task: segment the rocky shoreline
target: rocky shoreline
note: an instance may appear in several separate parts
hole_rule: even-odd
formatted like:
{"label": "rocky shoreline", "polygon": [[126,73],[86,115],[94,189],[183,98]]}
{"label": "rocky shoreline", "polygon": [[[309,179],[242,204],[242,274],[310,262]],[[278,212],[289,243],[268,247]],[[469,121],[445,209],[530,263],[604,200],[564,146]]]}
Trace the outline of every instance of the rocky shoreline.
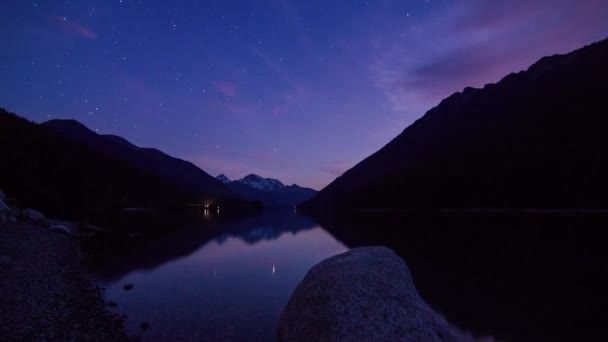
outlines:
{"label": "rocky shoreline", "polygon": [[[137,337],[128,336],[123,329],[123,318],[110,312],[108,303],[104,300],[103,289],[95,284],[91,276],[83,267],[84,255],[81,246],[81,239],[76,232],[76,225],[65,222],[46,221],[40,222],[0,222],[0,302],[0,340],[5,341],[137,341]],[[53,229],[59,226],[67,229]]]}

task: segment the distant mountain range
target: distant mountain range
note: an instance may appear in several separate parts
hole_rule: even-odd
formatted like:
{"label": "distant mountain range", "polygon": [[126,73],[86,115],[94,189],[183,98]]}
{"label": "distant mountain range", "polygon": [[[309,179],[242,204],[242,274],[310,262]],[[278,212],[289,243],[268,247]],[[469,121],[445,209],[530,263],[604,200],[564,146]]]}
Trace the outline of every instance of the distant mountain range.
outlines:
{"label": "distant mountain range", "polygon": [[223,174],[216,177],[216,178],[228,186],[228,187],[242,198],[251,201],[261,201],[265,206],[274,207],[283,207],[287,206],[291,207],[308,200],[317,194],[317,190],[301,187],[295,184],[288,186],[275,179],[261,177],[252,173],[241,179],[232,181]]}
{"label": "distant mountain range", "polygon": [[142,170],[146,170],[152,174],[177,186],[180,190],[193,192],[202,195],[196,202],[200,203],[204,201],[212,202],[220,198],[240,198],[245,200],[262,202],[266,206],[292,206],[312,198],[318,191],[294,185],[288,187],[276,179],[264,178],[252,174],[233,182],[223,175],[214,178],[193,164],[189,162],[170,156],[154,148],[144,148],[138,147],[121,137],[113,135],[101,135],[94,132],[75,120],[50,120],[41,125],[77,142],[90,147],[100,152],[124,161]]}
{"label": "distant mountain range", "polygon": [[608,65],[608,39],[567,54],[543,58],[525,71],[509,75],[496,84],[488,84],[482,89],[468,88],[447,98],[410,126],[384,147],[343,174],[325,188],[304,206],[320,208],[385,208],[404,209],[427,208],[608,208],[608,101],[607,97]]}
{"label": "distant mountain range", "polygon": [[0,108],[0,186],[9,196],[17,198],[22,205],[40,209],[50,214],[66,218],[80,218],[102,215],[110,210],[128,207],[144,207],[163,208],[181,206],[186,202],[199,203],[206,200],[221,202],[223,207],[245,209],[259,207],[243,200],[226,186],[192,164],[165,154],[155,149],[140,148],[119,137],[98,135],[76,121],[68,120],[52,120],[41,125],[30,122]]}

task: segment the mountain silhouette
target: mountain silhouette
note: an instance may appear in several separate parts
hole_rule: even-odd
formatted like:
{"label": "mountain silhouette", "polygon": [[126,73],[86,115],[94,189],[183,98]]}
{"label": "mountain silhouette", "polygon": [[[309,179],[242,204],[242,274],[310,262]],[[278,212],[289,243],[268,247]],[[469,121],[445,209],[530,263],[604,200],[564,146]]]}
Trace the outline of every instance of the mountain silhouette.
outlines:
{"label": "mountain silhouette", "polygon": [[[98,136],[76,121],[54,122],[41,125],[30,122],[0,108],[0,185],[9,196],[17,198],[20,205],[40,209],[49,214],[65,218],[82,218],[103,215],[111,210],[127,207],[140,207],[163,208],[182,206],[184,202],[193,202],[210,198],[221,201],[223,205],[244,208],[252,205],[241,200],[225,186],[189,163],[173,158],[159,151],[151,149],[141,149],[121,138],[113,136]],[[176,172],[184,172],[184,181],[176,182],[171,179]],[[193,175],[199,175],[198,180],[193,179]],[[178,170],[165,170],[174,167]]]}
{"label": "mountain silhouette", "polygon": [[220,182],[190,162],[175,158],[156,149],[138,147],[121,137],[113,135],[101,135],[94,132],[75,120],[51,120],[41,124],[60,134],[77,142],[92,148],[106,155],[119,159],[148,172],[175,185],[182,190],[200,194],[202,199],[207,197],[211,200],[215,198],[228,197],[238,197]]}
{"label": "mountain silhouette", "polygon": [[446,208],[608,208],[608,156],[605,151],[608,147],[606,100],[606,81],[608,77],[608,40],[604,40],[567,54],[544,57],[525,71],[508,75],[496,84],[489,84],[480,89],[468,88],[447,98],[406,129],[388,144],[337,178],[304,206],[322,208],[382,208],[405,209]]}
{"label": "mountain silhouette", "polygon": [[222,173],[215,178],[227,185],[228,187],[242,198],[251,201],[257,201],[261,202],[267,207],[292,207],[300,203],[310,199],[317,194],[317,191],[309,188],[301,187],[295,184],[288,186],[278,180],[270,178],[266,178],[253,174],[248,175],[241,179],[232,181]]}

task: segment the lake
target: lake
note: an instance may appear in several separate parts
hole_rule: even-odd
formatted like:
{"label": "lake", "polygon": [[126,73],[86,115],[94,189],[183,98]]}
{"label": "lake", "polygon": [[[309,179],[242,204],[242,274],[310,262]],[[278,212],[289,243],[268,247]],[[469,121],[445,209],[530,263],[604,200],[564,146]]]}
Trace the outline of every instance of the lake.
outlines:
{"label": "lake", "polygon": [[[277,321],[293,290],[311,267],[327,257],[344,252],[347,248],[312,220],[299,215],[292,211],[266,212],[260,216],[236,221],[223,222],[198,228],[218,232],[215,236],[202,238],[198,247],[163,241],[157,242],[142,252],[141,258],[149,261],[156,252],[166,254],[165,248],[176,248],[171,257],[150,265],[144,260],[117,260],[117,264],[125,262],[131,265],[132,270],[120,265],[118,274],[112,274],[113,269],[107,270],[105,276],[108,282],[106,292],[108,298],[118,304],[117,311],[128,316],[127,322],[130,332],[141,334],[144,340],[153,341],[169,340],[174,341],[231,341],[235,340],[266,341],[275,339]],[[172,238],[196,242],[197,235],[188,233]],[[139,326],[144,321],[150,323],[150,328],[143,333]],[[133,284],[133,288],[127,291],[122,288],[126,284]]]}
{"label": "lake", "polygon": [[[201,215],[201,223],[185,225],[170,236],[146,245],[127,256],[118,256],[98,273],[107,285],[107,298],[117,303],[116,311],[127,316],[127,329],[142,336],[144,341],[271,341],[275,339],[276,322],[290,295],[309,268],[325,258],[358,246],[387,245],[404,258],[422,297],[455,328],[468,334],[476,341],[591,341],[606,336],[605,328],[608,322],[608,301],[605,292],[608,285],[608,259],[603,235],[608,223],[606,214],[544,213],[360,213],[354,216],[308,218],[292,211],[270,211],[254,217],[214,221],[210,215]],[[144,331],[139,327],[142,322],[149,322],[150,328]],[[134,284],[131,290],[122,289],[125,284]]]}

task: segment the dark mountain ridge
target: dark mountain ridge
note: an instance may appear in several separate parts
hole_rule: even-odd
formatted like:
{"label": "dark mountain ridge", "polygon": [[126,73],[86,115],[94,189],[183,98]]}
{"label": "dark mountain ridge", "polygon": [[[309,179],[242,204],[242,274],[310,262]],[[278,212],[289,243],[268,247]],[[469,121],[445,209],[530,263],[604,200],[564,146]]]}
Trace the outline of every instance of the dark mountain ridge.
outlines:
{"label": "dark mountain ridge", "polygon": [[212,202],[215,198],[228,197],[238,198],[235,194],[220,182],[190,162],[173,157],[155,148],[146,148],[138,147],[122,137],[111,135],[101,135],[94,132],[75,120],[51,120],[41,124],[56,132],[107,155],[127,162],[158,177],[174,184],[182,190],[200,194]]}
{"label": "dark mountain ridge", "polygon": [[567,54],[542,58],[526,71],[508,75],[496,84],[488,84],[482,89],[468,88],[447,98],[420,118],[384,147],[349,170],[335,180],[304,206],[322,208],[387,208],[404,209],[439,208],[608,208],[608,199],[605,195],[608,189],[608,155],[604,152],[608,146],[608,136],[605,132],[608,122],[605,98],[605,84],[608,74],[608,39]]}
{"label": "dark mountain ridge", "polygon": [[[141,168],[131,161],[103,152],[91,142],[81,144],[80,139],[85,139],[91,136],[88,129],[76,121],[71,121],[66,124],[76,137],[64,135],[52,129],[47,125],[40,125],[28,121],[0,108],[0,185],[9,196],[17,198],[20,205],[42,210],[46,213],[64,218],[89,218],[102,216],[110,211],[126,207],[171,208],[183,206],[184,202],[199,201],[210,196],[222,202],[223,206],[242,209],[256,206],[242,201],[228,189],[221,184],[211,186],[208,191],[202,187],[187,189],[159,176],[148,169]],[[117,142],[137,152],[137,147],[117,137],[101,138],[115,141],[107,146],[114,146]],[[163,160],[171,157],[154,152],[150,154]]]}

